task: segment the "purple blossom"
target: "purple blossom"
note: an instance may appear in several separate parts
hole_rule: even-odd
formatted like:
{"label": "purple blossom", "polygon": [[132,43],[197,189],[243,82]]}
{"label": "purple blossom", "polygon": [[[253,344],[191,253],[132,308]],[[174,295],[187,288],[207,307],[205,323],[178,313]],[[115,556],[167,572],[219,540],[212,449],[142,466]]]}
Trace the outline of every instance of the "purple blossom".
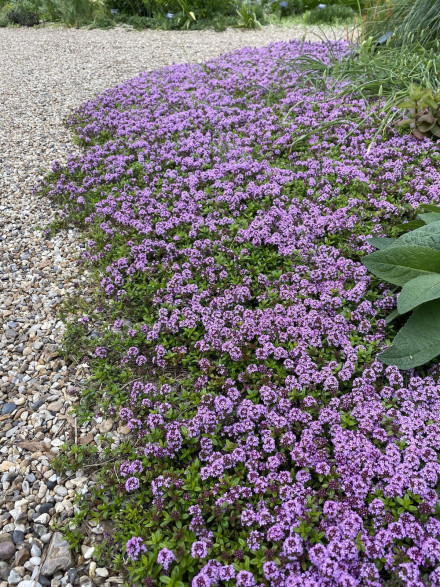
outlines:
{"label": "purple blossom", "polygon": [[248,571],[242,570],[237,573],[236,579],[236,583],[237,587],[252,587],[256,585],[256,582],[254,577],[252,573]]}
{"label": "purple blossom", "polygon": [[142,552],[146,552],[146,546],[145,546],[142,538],[138,537],[133,537],[126,543],[126,550],[129,557],[134,561],[138,560],[138,559]]}
{"label": "purple blossom", "polygon": [[157,558],[157,562],[163,566],[164,570],[168,570],[170,566],[173,561],[176,561],[176,558],[172,551],[166,548],[164,548],[159,551]]}
{"label": "purple blossom", "polygon": [[140,485],[139,479],[136,477],[131,477],[126,480],[125,485],[125,490],[129,492],[134,491],[138,489]]}
{"label": "purple blossom", "polygon": [[101,358],[103,358],[107,357],[108,352],[107,351],[104,347],[98,346],[95,350],[95,356]]}
{"label": "purple blossom", "polygon": [[195,542],[194,542],[191,548],[191,555],[193,558],[200,559],[206,558],[208,552],[207,547],[205,542],[201,541],[197,541]]}

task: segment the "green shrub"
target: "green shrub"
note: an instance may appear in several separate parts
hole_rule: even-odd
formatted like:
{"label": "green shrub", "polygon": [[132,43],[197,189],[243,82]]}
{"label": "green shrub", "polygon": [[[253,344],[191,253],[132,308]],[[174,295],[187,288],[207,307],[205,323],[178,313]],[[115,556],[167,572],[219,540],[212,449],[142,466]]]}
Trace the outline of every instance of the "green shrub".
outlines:
{"label": "green shrub", "polygon": [[[371,37],[358,45],[355,50],[351,51],[342,59],[337,55],[332,55],[329,62],[325,62],[312,55],[305,54],[295,60],[294,67],[300,68],[309,83],[324,86],[326,90],[332,92],[336,84],[344,83],[343,90],[338,86],[338,93],[350,99],[356,97],[367,101],[371,106],[366,116],[376,118],[377,130],[372,140],[371,144],[402,117],[397,107],[410,96],[413,85],[432,90],[434,93],[440,91],[440,79],[438,73],[440,69],[440,42],[438,41],[425,47],[420,43],[400,45],[388,42],[383,46],[378,46],[376,40]],[[363,127],[365,120],[354,120],[358,128]],[[377,117],[377,104],[380,99],[381,116]],[[299,136],[293,143],[297,144],[304,138]],[[337,124],[336,120],[328,124]]]}
{"label": "green shrub", "polygon": [[227,28],[227,22],[224,18],[218,17],[217,17],[213,19],[213,27],[216,32],[222,32],[226,30]]}
{"label": "green shrub", "polygon": [[137,30],[143,30],[151,27],[152,19],[148,17],[136,15],[130,15],[123,13],[115,16],[115,23],[124,23],[130,25]]}
{"label": "green shrub", "polygon": [[39,4],[30,0],[15,0],[10,8],[7,12],[7,18],[11,23],[23,26],[31,27],[39,24],[40,17],[39,8]]}
{"label": "green shrub", "polygon": [[[325,4],[328,6],[336,6],[349,7],[357,11],[366,7],[368,0],[307,0],[303,0],[304,8],[307,10],[311,10],[318,7],[319,4]],[[373,0],[374,3],[378,0]]]}
{"label": "green shrub", "polygon": [[260,13],[262,13],[261,7],[255,4],[249,0],[243,0],[237,10],[237,14],[239,18],[239,26],[246,28],[252,29],[261,28],[262,26],[257,16],[256,10],[260,9]]}
{"label": "green shrub", "polygon": [[108,29],[113,28],[116,24],[114,19],[108,14],[104,12],[99,12],[95,17],[95,18],[89,28],[93,28]]}
{"label": "green shrub", "polygon": [[273,0],[265,4],[270,12],[277,14],[282,18],[304,13],[305,7],[303,0]]}
{"label": "green shrub", "polygon": [[[131,16],[142,16],[150,18],[155,18],[166,17],[167,13],[176,14],[182,14],[188,16],[190,12],[193,12],[197,20],[211,18],[216,15],[231,15],[234,11],[234,0],[105,0],[106,7],[110,9],[117,9],[119,13]],[[193,20],[191,16],[189,20]]]}
{"label": "green shrub", "polygon": [[44,0],[44,14],[47,16],[49,20],[60,21],[69,26],[81,26],[91,23],[94,19],[102,10],[100,3],[89,0]]}
{"label": "green shrub", "polygon": [[[396,336],[391,347],[379,356],[383,363],[406,370],[425,364],[440,354],[440,207],[425,204],[422,208],[429,211],[420,215],[416,225],[421,224],[422,226],[395,239],[374,237],[368,241],[379,250],[364,258],[364,265],[378,277],[402,288],[398,299],[397,310],[388,317],[389,322],[402,315],[413,312],[411,316]],[[408,223],[408,228],[414,227],[414,223]]]}
{"label": "green shrub", "polygon": [[110,9],[117,9],[120,15],[137,16],[152,18],[155,12],[161,12],[158,5],[159,4],[151,0],[105,0],[105,6]]}
{"label": "green shrub", "polygon": [[8,26],[9,22],[9,21],[6,10],[2,9],[1,11],[0,9],[0,28],[4,28]]}
{"label": "green shrub", "polygon": [[315,8],[305,13],[304,20],[307,24],[333,24],[339,22],[346,21],[353,18],[355,13],[354,13],[353,9],[347,6],[331,5],[324,8]]}

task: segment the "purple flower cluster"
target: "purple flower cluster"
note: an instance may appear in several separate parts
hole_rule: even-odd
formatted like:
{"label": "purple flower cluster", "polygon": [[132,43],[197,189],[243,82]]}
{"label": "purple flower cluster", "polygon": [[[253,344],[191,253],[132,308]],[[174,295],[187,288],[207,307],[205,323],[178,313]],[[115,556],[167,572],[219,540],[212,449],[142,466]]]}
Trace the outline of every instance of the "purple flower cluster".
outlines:
{"label": "purple flower cluster", "polygon": [[173,562],[177,560],[173,552],[166,548],[164,548],[159,551],[157,558],[157,563],[163,566],[164,570],[167,571]]}
{"label": "purple flower cluster", "polygon": [[[189,529],[196,536],[190,555],[201,565],[191,584],[198,587],[235,579],[237,586],[267,585],[313,587],[407,585],[411,587],[440,586],[440,528],[438,498],[440,483],[440,385],[436,370],[423,376],[385,367],[374,358],[386,342],[385,314],[395,303],[392,293],[380,285],[378,292],[359,258],[370,249],[365,238],[399,222],[403,211],[440,199],[439,148],[396,133],[383,139],[375,138],[376,124],[357,130],[346,119],[366,116],[369,106],[361,99],[329,99],[324,91],[313,94],[298,71],[288,63],[303,50],[325,59],[325,46],[293,42],[256,50],[246,49],[205,64],[175,66],[140,75],[83,106],[71,123],[89,149],[79,157],[71,157],[50,192],[67,201],[63,214],[82,214],[93,235],[85,257],[103,272],[102,291],[111,299],[126,303],[127,313],[109,325],[124,350],[120,355],[121,367],[142,371],[118,415],[137,438],[135,459],[120,466],[127,493],[138,490],[144,462],[178,464],[190,441],[197,442],[200,482],[211,488],[207,499],[212,507],[229,513],[239,508],[236,525],[250,554],[265,548],[276,554],[263,562],[260,574],[213,558],[215,539],[202,503],[188,507]],[[188,410],[181,410],[172,385],[156,382],[175,366],[190,372],[192,390],[201,399]],[[183,480],[156,473],[149,487],[156,503],[172,487],[184,487]],[[303,148],[290,145],[306,129],[340,118],[346,121],[316,132]],[[140,537],[127,542],[127,554],[135,561],[145,548]],[[156,560],[166,571],[179,554],[162,548]],[[128,311],[141,303],[144,314],[133,327]],[[106,358],[107,348],[97,346],[95,357]],[[135,297],[142,284],[149,299]],[[271,90],[280,97],[272,105],[267,97]],[[240,477],[240,482],[230,485],[227,479]]]}
{"label": "purple flower cluster", "polygon": [[142,538],[138,537],[133,537],[127,542],[126,547],[127,555],[134,561],[138,560],[141,554],[147,550]]}

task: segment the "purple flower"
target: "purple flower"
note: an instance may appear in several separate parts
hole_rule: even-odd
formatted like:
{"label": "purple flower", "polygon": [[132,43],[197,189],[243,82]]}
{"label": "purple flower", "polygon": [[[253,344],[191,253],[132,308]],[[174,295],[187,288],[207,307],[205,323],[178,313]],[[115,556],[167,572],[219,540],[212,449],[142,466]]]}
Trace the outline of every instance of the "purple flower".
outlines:
{"label": "purple flower", "polygon": [[134,491],[138,489],[140,485],[139,479],[135,477],[131,477],[126,480],[125,485],[125,490],[129,492]]}
{"label": "purple flower", "polygon": [[173,561],[176,561],[176,558],[172,551],[166,548],[163,548],[163,549],[159,551],[157,558],[157,562],[163,566],[164,570],[168,570],[170,566]]}
{"label": "purple flower", "polygon": [[219,576],[220,580],[225,581],[231,580],[235,578],[236,573],[234,568],[233,565],[228,565],[221,567],[219,570]]}
{"label": "purple flower", "polygon": [[126,547],[127,554],[133,561],[137,561],[142,552],[146,552],[146,547],[141,537],[133,537],[127,542]]}
{"label": "purple flower", "polygon": [[256,585],[256,582],[254,577],[251,572],[242,570],[237,573],[236,579],[236,583],[237,587],[252,587]]}
{"label": "purple flower", "polygon": [[98,346],[95,350],[95,356],[98,357],[103,358],[107,357],[107,351],[104,347]]}
{"label": "purple flower", "polygon": [[193,558],[199,558],[201,559],[206,558],[207,554],[207,547],[205,542],[201,541],[197,541],[192,544],[191,550],[191,554]]}

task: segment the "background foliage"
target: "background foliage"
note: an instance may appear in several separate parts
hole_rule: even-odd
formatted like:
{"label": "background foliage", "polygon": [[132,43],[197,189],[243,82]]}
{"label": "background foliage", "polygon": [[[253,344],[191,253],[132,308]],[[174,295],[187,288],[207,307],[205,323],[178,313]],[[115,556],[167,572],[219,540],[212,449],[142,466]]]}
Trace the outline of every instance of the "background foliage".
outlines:
{"label": "background foliage", "polygon": [[275,22],[304,15],[304,21],[313,24],[335,24],[353,18],[357,10],[364,7],[363,0],[358,4],[352,0],[330,0],[325,7],[317,8],[321,3],[317,0],[8,0],[0,0],[0,25],[15,24],[32,26],[41,21],[62,22],[69,26],[81,26],[88,25],[107,27],[122,23],[126,23],[138,28],[200,28],[213,27],[218,30],[223,30],[228,26],[237,26],[255,28],[269,21]]}

